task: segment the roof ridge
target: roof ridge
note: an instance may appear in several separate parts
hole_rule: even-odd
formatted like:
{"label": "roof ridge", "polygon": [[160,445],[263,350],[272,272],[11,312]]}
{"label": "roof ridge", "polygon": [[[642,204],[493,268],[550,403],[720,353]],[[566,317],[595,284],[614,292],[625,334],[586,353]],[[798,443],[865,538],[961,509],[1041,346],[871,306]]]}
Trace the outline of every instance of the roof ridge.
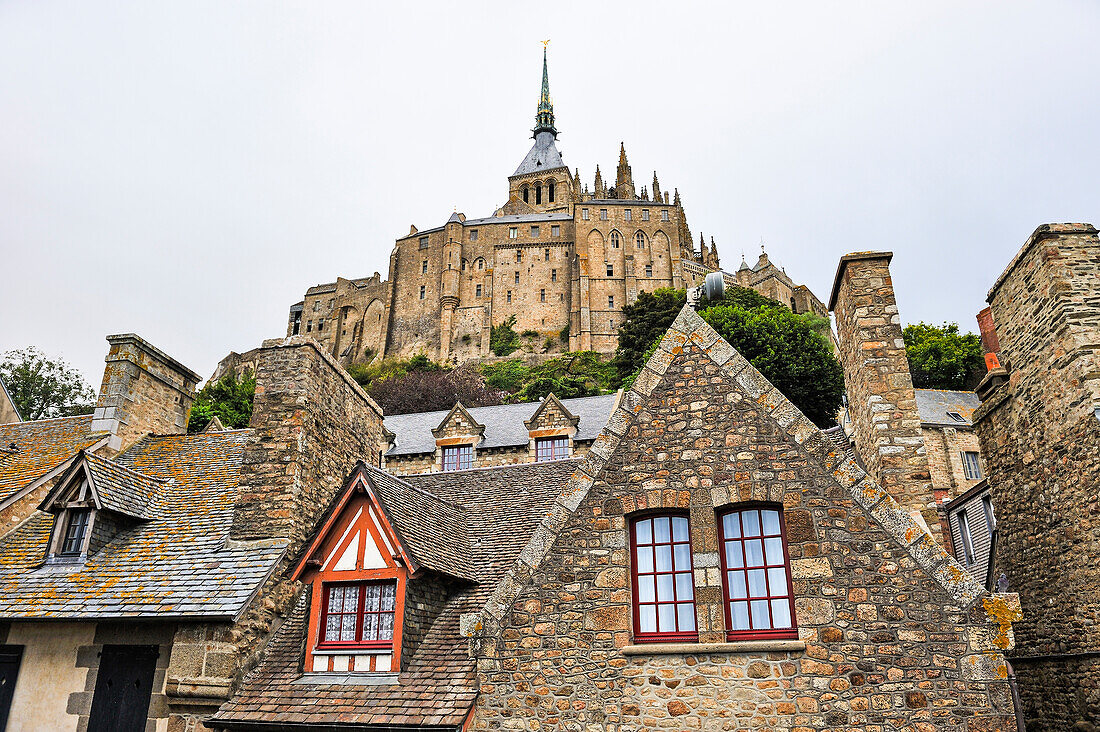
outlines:
{"label": "roof ridge", "polygon": [[15,426],[25,426],[55,421],[76,419],[85,418],[91,419],[93,415],[90,413],[83,414],[63,416],[43,418],[34,420],[26,420],[19,422],[13,422],[0,425],[0,427]]}
{"label": "roof ridge", "polygon": [[536,466],[570,462],[579,462],[584,458],[578,457],[572,457],[564,459],[538,462],[518,463],[489,466],[481,466],[459,470],[442,472],[434,471],[436,472],[413,473],[407,475],[416,477],[429,476],[441,476],[445,474],[457,473],[464,474],[480,471],[485,471],[515,469],[528,468]]}

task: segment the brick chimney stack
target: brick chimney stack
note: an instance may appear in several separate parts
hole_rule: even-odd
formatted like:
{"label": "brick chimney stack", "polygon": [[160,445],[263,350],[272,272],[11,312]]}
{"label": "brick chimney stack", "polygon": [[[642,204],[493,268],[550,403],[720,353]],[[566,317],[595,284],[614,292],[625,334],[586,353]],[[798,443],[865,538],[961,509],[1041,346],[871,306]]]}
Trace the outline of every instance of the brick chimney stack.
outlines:
{"label": "brick chimney stack", "polygon": [[102,384],[93,415],[91,430],[109,432],[111,436],[107,448],[118,452],[125,449],[147,434],[181,434],[186,432],[189,415],[200,376],[140,337],[132,333],[108,336],[109,349]]}
{"label": "brick chimney stack", "polygon": [[860,252],[844,255],[840,261],[829,302],[836,319],[840,358],[843,369],[856,450],[871,476],[939,540],[941,532],[911,375],[909,369],[889,267],[892,252]]}

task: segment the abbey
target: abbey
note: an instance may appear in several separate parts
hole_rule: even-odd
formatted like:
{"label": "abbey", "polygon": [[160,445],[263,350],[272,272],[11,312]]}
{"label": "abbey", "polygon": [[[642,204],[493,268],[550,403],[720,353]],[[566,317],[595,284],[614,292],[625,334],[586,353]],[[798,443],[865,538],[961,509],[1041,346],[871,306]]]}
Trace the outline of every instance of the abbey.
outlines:
{"label": "abbey", "polygon": [[[456,211],[443,225],[421,231],[414,227],[394,244],[386,281],[377,272],[370,278],[347,279],[308,288],[304,300],[291,307],[286,335],[309,334],[343,363],[368,361],[379,356],[407,357],[420,352],[442,361],[461,361],[488,356],[491,327],[512,321],[516,332],[537,332],[540,352],[575,350],[615,351],[624,306],[633,302],[640,292],[693,286],[721,267],[714,238],[695,247],[679,192],[663,190],[655,172],[650,185],[637,186],[622,145],[614,181],[605,182],[597,165],[593,187],[582,186],[578,169],[570,172],[556,146],[557,134],[544,51],[541,91],[533,134],[534,144],[509,179],[508,201],[490,217],[471,219]],[[729,283],[753,288],[797,311],[827,315],[827,309],[804,285],[797,285],[763,253],[754,267],[743,261],[738,273],[727,276]]]}

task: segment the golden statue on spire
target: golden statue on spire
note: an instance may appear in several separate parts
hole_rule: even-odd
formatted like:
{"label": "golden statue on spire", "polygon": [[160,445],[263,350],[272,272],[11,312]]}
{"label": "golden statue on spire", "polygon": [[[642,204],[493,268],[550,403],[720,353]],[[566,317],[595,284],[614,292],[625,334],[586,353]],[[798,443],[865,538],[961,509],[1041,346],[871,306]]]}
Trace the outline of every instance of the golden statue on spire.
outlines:
{"label": "golden statue on spire", "polygon": [[549,43],[550,43],[550,39],[547,39],[540,42],[544,45],[544,50],[547,48]]}

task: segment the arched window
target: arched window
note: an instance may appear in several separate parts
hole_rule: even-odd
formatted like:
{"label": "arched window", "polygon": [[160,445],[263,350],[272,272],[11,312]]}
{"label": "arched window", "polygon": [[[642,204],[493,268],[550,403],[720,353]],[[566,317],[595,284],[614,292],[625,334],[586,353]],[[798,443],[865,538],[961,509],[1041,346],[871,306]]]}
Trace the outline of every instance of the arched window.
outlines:
{"label": "arched window", "polygon": [[555,200],[555,183],[552,181],[548,183],[548,201],[552,204]]}
{"label": "arched window", "polygon": [[635,235],[636,248],[640,249],[644,249],[646,241],[645,234],[639,230]]}
{"label": "arched window", "polygon": [[537,184],[535,188],[535,204],[542,204],[542,184]]}
{"label": "arched window", "polygon": [[721,515],[719,525],[727,634],[729,640],[763,638],[797,638],[792,588],[782,509],[779,505],[767,504],[737,507]]}
{"label": "arched window", "polygon": [[522,188],[522,196],[524,203],[529,202],[529,189],[525,184]]}
{"label": "arched window", "polygon": [[690,530],[687,516],[676,514],[636,518],[631,524],[632,578],[635,642],[695,641],[698,637],[695,612]]}
{"label": "arched window", "polygon": [[610,237],[611,247],[616,249],[620,247],[620,234],[616,231],[612,231]]}

